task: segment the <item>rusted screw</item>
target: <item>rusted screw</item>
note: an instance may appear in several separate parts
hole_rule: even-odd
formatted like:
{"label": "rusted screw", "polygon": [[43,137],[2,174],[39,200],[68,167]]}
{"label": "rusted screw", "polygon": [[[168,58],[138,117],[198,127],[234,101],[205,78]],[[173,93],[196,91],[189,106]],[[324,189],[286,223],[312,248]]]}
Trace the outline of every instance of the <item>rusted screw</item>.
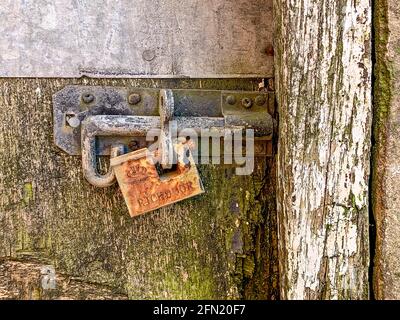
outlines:
{"label": "rusted screw", "polygon": [[236,104],[236,100],[235,96],[231,95],[230,95],[226,97],[226,103],[230,104],[228,105],[232,105]]}
{"label": "rusted screw", "polygon": [[246,98],[243,98],[241,102],[242,102],[242,106],[245,108],[251,108],[253,103],[252,104],[252,100],[249,98],[245,97]]}
{"label": "rusted screw", "polygon": [[151,61],[155,59],[156,55],[155,51],[153,50],[145,50],[142,55],[143,59],[146,61]]}
{"label": "rusted screw", "polygon": [[93,94],[89,93],[84,93],[82,96],[82,98],[83,102],[88,104],[94,101],[94,99],[95,99]]}
{"label": "rusted screw", "polygon": [[128,103],[132,105],[134,105],[138,104],[141,100],[141,98],[140,94],[136,93],[132,93],[134,94],[130,94],[128,98]]}
{"label": "rusted screw", "polygon": [[266,102],[266,98],[264,97],[266,96],[260,95],[256,97],[255,102],[258,106],[261,106],[265,104]]}

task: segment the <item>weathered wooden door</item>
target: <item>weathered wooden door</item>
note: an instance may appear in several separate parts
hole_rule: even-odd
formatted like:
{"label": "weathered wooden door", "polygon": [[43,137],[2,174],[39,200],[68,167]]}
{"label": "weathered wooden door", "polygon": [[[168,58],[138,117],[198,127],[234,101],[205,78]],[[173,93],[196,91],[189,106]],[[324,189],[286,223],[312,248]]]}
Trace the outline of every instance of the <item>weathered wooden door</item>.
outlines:
{"label": "weathered wooden door", "polygon": [[[279,297],[278,280],[275,189],[275,156],[257,158],[255,172],[250,176],[235,176],[232,166],[216,165],[200,165],[199,170],[206,190],[205,194],[133,219],[129,216],[118,186],[101,189],[92,186],[82,177],[81,158],[69,155],[55,146],[53,133],[52,96],[67,85],[140,87],[149,88],[181,88],[231,90],[273,90],[272,0],[110,1],[106,0],[86,1],[60,0],[52,2],[7,0],[0,3],[0,106],[0,298],[21,298],[44,299],[72,298],[197,299],[252,298],[275,299]],[[56,286],[42,286],[53,275],[56,280]]]}
{"label": "weathered wooden door", "polygon": [[[0,228],[0,298],[56,299],[61,298],[149,298],[354,299],[367,299],[375,293],[376,298],[398,297],[398,213],[395,182],[398,176],[397,153],[397,64],[390,63],[398,55],[397,8],[392,0],[363,0],[320,1],[264,0],[242,0],[134,1],[88,0],[26,1],[2,0],[0,6]],[[118,186],[101,189],[92,186],[83,178],[80,157],[67,154],[54,144],[53,123],[53,95],[68,85],[98,86],[117,86],[127,88],[201,89],[276,92],[276,107],[271,100],[269,106],[278,129],[274,134],[272,156],[257,156],[253,175],[238,176],[230,165],[198,165],[206,194],[131,219]],[[375,115],[372,106],[372,84],[375,88]],[[374,216],[377,224],[376,252],[374,240]],[[101,158],[102,168],[106,167],[108,159]],[[376,24],[372,33],[373,8]],[[374,252],[376,266],[371,265]]]}

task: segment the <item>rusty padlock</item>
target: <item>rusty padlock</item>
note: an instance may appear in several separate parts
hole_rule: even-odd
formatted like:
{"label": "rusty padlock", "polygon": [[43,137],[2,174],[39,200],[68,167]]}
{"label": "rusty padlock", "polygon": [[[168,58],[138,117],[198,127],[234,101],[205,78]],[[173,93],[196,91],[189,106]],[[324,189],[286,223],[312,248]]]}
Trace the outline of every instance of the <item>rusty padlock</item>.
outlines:
{"label": "rusty padlock", "polygon": [[157,154],[146,148],[116,157],[111,159],[111,165],[114,171],[131,216],[133,217],[159,208],[203,193],[204,189],[196,166],[188,145],[183,142],[177,142],[172,144],[177,158],[176,170],[167,173],[160,176],[157,170],[156,163]]}

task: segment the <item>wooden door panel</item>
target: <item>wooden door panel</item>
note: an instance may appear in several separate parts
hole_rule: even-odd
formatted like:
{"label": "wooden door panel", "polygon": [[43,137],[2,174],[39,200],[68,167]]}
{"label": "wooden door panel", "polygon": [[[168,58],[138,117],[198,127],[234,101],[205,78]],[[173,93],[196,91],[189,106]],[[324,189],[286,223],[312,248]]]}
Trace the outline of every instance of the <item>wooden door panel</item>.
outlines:
{"label": "wooden door panel", "polygon": [[[53,143],[52,95],[68,84],[150,87],[257,90],[259,80],[180,80],[82,79],[0,79],[0,150],[0,187],[0,257],[6,258],[0,265],[10,261],[53,265],[59,277],[75,277],[86,283],[105,286],[120,295],[138,299],[163,298],[278,298],[277,281],[275,187],[274,159],[257,158],[255,174],[249,176],[234,176],[234,169],[220,165],[200,165],[199,169],[206,191],[204,195],[131,219],[117,185],[104,189],[92,187],[82,176],[80,157],[71,156],[58,149]],[[52,297],[49,291],[35,288],[36,298]],[[94,296],[81,290],[79,295],[71,293],[70,297],[90,298]],[[20,292],[21,297],[33,296],[29,293]],[[0,276],[4,280],[10,272]]]}

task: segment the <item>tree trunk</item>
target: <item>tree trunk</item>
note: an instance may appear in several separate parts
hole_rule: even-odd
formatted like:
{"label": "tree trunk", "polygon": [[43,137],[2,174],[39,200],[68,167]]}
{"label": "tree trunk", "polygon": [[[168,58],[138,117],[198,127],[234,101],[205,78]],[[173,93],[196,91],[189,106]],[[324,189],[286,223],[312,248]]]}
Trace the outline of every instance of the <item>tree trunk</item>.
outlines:
{"label": "tree trunk", "polygon": [[369,296],[368,279],[369,253],[368,224],[368,207],[371,125],[371,5],[369,0],[305,1],[274,0],[276,26],[276,71],[279,112],[278,193],[278,212],[281,294],[284,299],[365,299]]}
{"label": "tree trunk", "polygon": [[[204,165],[199,168],[206,191],[204,195],[131,219],[118,186],[102,189],[91,186],[83,179],[81,157],[71,156],[56,147],[53,142],[52,95],[68,84],[105,85],[144,87],[258,90],[259,80],[136,80],[82,79],[0,79],[0,150],[0,258],[0,298],[33,298],[44,299],[67,298],[100,298],[169,299],[278,298],[275,199],[275,160],[262,158],[257,160],[255,172],[252,176],[235,176],[232,167]],[[57,281],[56,292],[40,286],[43,276],[40,272],[45,264],[54,267]]]}

